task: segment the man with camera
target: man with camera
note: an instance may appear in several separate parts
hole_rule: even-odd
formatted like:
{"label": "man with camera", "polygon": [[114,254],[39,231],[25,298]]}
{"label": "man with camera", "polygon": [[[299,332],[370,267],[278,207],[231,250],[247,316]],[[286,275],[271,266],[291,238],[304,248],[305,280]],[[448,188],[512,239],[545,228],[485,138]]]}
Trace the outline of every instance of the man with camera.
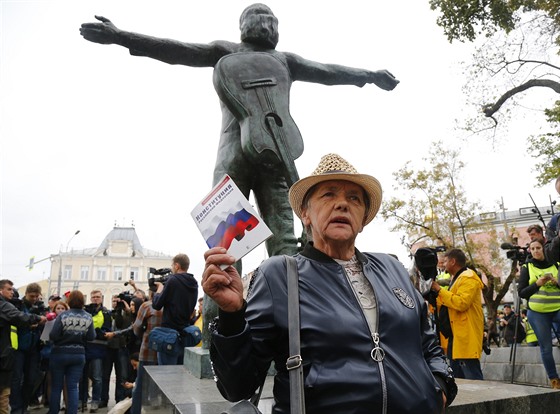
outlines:
{"label": "man with camera", "polygon": [[[11,384],[10,404],[13,414],[21,414],[27,411],[28,407],[42,380],[40,368],[40,338],[43,325],[33,325],[30,326],[18,328],[18,348],[15,354],[15,361]],[[36,283],[30,283],[26,288],[25,294],[19,305],[19,310],[26,314],[30,314],[42,317],[46,314],[48,310],[40,299],[42,292],[40,285]]]}
{"label": "man with camera", "polygon": [[84,405],[87,400],[88,391],[87,382],[87,378],[90,377],[92,381],[92,396],[91,400],[90,413],[97,412],[101,402],[102,384],[103,362],[107,352],[107,341],[105,337],[105,333],[111,331],[111,313],[102,305],[103,301],[102,291],[98,290],[94,290],[90,292],[91,303],[85,306],[85,310],[92,316],[94,328],[96,333],[96,338],[92,341],[86,343],[86,364],[84,368],[84,372],[80,386],[80,399]]}
{"label": "man with camera", "polygon": [[19,310],[11,303],[14,293],[13,283],[9,280],[5,279],[0,281],[0,414],[8,414],[10,411],[9,402],[10,396],[12,375],[14,371],[16,359],[17,329],[24,330],[47,321],[45,316]]}
{"label": "man with camera", "polygon": [[[159,310],[163,308],[162,327],[174,329],[182,338],[184,328],[190,325],[191,314],[195,307],[198,295],[198,284],[193,275],[187,272],[190,264],[190,260],[186,254],[178,254],[173,258],[171,266],[172,274],[164,284],[158,281],[153,282],[157,289],[153,297],[152,306],[155,310]],[[184,346],[180,346],[170,353],[158,352],[158,365],[174,365],[183,364]]]}
{"label": "man with camera", "polygon": [[[129,358],[127,345],[130,337],[128,334],[123,335],[111,336],[107,336],[107,348],[105,357],[103,360],[103,367],[101,401],[98,408],[107,407],[109,396],[109,385],[111,373],[114,365],[116,378],[115,393],[115,401],[117,403],[126,398],[127,391],[123,385],[129,374]],[[111,331],[120,331],[130,327],[133,322],[129,304],[132,299],[132,294],[128,292],[124,292],[113,296],[111,316],[112,322]]]}

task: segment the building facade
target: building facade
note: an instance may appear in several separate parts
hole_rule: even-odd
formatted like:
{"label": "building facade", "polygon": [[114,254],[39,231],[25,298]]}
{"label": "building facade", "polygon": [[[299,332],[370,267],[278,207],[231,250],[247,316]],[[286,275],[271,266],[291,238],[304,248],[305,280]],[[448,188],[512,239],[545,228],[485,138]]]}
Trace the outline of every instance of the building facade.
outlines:
{"label": "building facade", "polygon": [[89,295],[92,290],[100,290],[103,294],[105,307],[110,307],[112,296],[132,289],[126,284],[130,279],[134,280],[137,288],[144,290],[147,294],[148,286],[149,269],[169,268],[173,257],[160,252],[144,248],[139,240],[134,227],[114,227],[98,247],[64,252],[51,256],[51,267],[48,288],[42,293],[45,300],[52,294],[62,294],[67,291],[79,289],[86,297],[86,302],[89,302]]}

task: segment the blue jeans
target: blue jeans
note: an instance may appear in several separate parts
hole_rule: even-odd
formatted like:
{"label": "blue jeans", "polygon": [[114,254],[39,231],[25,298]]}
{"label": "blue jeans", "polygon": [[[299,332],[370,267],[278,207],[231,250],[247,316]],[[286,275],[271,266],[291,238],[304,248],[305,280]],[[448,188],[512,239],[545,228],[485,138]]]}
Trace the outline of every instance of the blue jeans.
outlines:
{"label": "blue jeans", "polygon": [[560,324],[560,311],[548,313],[540,313],[528,309],[528,319],[537,337],[541,353],[541,358],[548,377],[549,379],[558,378],[558,374],[554,360],[552,350],[552,331],[553,324]]}
{"label": "blue jeans", "polygon": [[121,347],[123,348],[108,348],[105,358],[103,360],[103,367],[101,401],[105,402],[109,402],[109,388],[110,378],[113,366],[114,364],[115,370],[116,381],[115,390],[115,401],[119,402],[125,398],[127,390],[123,387],[123,382],[128,380],[129,358],[127,348]]}
{"label": "blue jeans", "polygon": [[92,397],[91,399],[92,403],[99,403],[101,399],[102,383],[103,363],[103,359],[99,358],[100,359],[93,359],[86,362],[84,369],[82,381],[80,381],[79,387],[80,393],[79,391],[80,399],[83,403],[87,402],[88,390],[88,386],[87,377],[91,378],[92,382]]}
{"label": "blue jeans", "polygon": [[136,379],[132,393],[132,405],[130,410],[130,414],[141,414],[141,411],[143,399],[147,400],[149,396],[150,391],[148,387],[149,383],[146,378],[147,374],[145,371],[144,366],[151,365],[156,365],[156,362],[147,362],[139,361],[137,371],[137,375]]}
{"label": "blue jeans", "polygon": [[10,404],[12,413],[17,414],[24,413],[27,409],[32,397],[40,384],[41,380],[41,373],[39,368],[40,360],[40,355],[38,349],[34,348],[26,351],[16,350],[15,355],[14,365],[11,382]]}
{"label": "blue jeans", "polygon": [[85,363],[85,354],[72,354],[56,353],[50,355],[51,389],[51,393],[49,397],[49,414],[58,414],[60,409],[60,403],[61,395],[65,382],[67,391],[67,401],[66,414],[76,414],[78,410],[78,387]]}
{"label": "blue jeans", "polygon": [[483,375],[482,373],[479,359],[451,359],[450,362],[451,368],[452,368],[456,378],[459,378],[475,380],[483,380]]}

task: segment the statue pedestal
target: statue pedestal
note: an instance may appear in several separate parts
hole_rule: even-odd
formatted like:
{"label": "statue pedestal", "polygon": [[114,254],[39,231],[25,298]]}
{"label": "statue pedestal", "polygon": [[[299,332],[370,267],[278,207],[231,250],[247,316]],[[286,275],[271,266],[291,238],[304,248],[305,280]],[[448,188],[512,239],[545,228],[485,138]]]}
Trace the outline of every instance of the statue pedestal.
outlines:
{"label": "statue pedestal", "polygon": [[208,349],[204,349],[201,347],[186,347],[184,354],[184,366],[189,372],[193,376],[200,379],[207,378],[213,378],[213,372],[212,372]]}

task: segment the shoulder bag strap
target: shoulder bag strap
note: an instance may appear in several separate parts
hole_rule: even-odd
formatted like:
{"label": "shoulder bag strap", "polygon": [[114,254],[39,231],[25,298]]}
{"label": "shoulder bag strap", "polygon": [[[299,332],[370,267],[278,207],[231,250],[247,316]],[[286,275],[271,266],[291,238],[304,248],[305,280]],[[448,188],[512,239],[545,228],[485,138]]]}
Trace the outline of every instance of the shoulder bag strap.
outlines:
{"label": "shoulder bag strap", "polygon": [[288,290],[288,305],[289,356],[286,363],[287,370],[289,371],[290,385],[290,414],[305,414],[304,387],[302,360],[300,353],[300,318],[299,295],[298,276],[297,263],[294,257],[289,256],[285,256],[287,265],[287,274],[288,278],[287,282]]}

